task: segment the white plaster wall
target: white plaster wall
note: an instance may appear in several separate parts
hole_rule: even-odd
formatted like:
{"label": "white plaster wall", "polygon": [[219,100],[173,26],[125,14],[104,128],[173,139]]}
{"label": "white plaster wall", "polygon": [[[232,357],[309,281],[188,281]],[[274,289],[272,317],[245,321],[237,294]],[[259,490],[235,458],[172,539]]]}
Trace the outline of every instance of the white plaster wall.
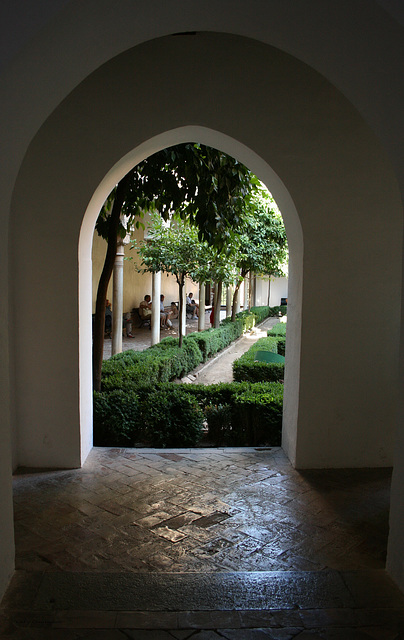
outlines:
{"label": "white plaster wall", "polygon": [[288,298],[288,277],[283,277],[281,278],[275,278],[271,280],[270,289],[270,306],[279,306],[281,303],[281,298]]}
{"label": "white plaster wall", "polygon": [[[42,15],[35,21],[23,2],[9,4],[3,25],[1,59],[14,59],[1,77],[0,134],[3,156],[7,158],[0,176],[2,199],[0,210],[2,228],[0,258],[0,274],[3,296],[8,297],[8,221],[12,190],[24,154],[30,141],[45,118],[65,95],[103,61],[137,43],[166,33],[199,30],[226,31],[254,37],[291,53],[322,73],[347,95],[377,133],[389,153],[401,186],[404,191],[403,141],[404,131],[402,116],[404,105],[403,84],[403,38],[401,26],[371,0],[354,3],[343,0],[337,3],[320,0],[307,0],[293,3],[293,15],[289,3],[251,1],[190,3],[182,1],[155,3],[109,1],[60,2],[66,7],[52,19],[55,9],[55,0],[36,2]],[[14,312],[10,318],[8,305],[0,306],[1,388],[2,421],[1,428],[1,466],[7,476],[7,461],[11,457],[9,430],[15,424],[14,403],[8,412],[7,407],[14,396],[9,384],[9,375],[19,377],[19,360],[13,352],[9,360],[9,325],[15,335]],[[404,542],[400,533],[404,525],[402,492],[404,461],[404,449],[398,439],[392,495],[391,543],[389,550],[389,569],[404,586],[403,560]],[[3,506],[0,535],[3,540],[0,585],[5,583],[12,566],[12,524],[10,506],[10,482],[6,479],[0,486],[0,499]],[[393,17],[397,17],[397,5],[388,0],[379,0],[379,5],[386,6]],[[74,314],[67,316],[67,323],[76,322]],[[29,29],[19,28],[23,17]],[[400,415],[400,435],[404,417],[403,410]],[[390,216],[390,208],[385,208],[386,222]],[[398,288],[392,283],[393,294],[397,297]],[[354,285],[360,286],[359,279],[354,276]],[[37,25],[45,25],[40,32]],[[9,27],[17,24],[18,30]]]}
{"label": "white plaster wall", "polygon": [[[77,389],[77,359],[70,356],[77,341],[77,237],[86,202],[114,159],[122,156],[150,135],[190,120],[209,124],[212,130],[222,131],[253,149],[274,168],[288,188],[299,211],[305,241],[302,328],[305,340],[301,354],[297,447],[288,453],[298,466],[361,466],[391,464],[393,424],[396,399],[395,370],[397,358],[399,311],[397,300],[388,318],[378,316],[373,303],[373,290],[383,288],[391,300],[400,285],[401,221],[397,188],[377,142],[350,105],[319,76],[289,57],[258,43],[210,34],[162,39],[127,52],[98,70],[55,111],[31,145],[19,177],[14,203],[15,217],[32,239],[29,249],[16,247],[13,258],[15,280],[22,295],[15,299],[16,327],[21,336],[16,347],[21,386],[17,386],[20,460],[43,464],[51,455],[57,465],[76,460],[74,452],[79,436],[75,403],[61,386],[60,381]],[[33,327],[47,344],[42,353],[20,333],[22,305],[34,297],[36,280],[45,283]],[[45,321],[59,309],[67,320],[66,340],[60,345],[58,329]],[[339,331],[339,310],[343,304],[356,309],[342,335]],[[379,344],[377,370],[373,367],[375,326],[391,337]],[[50,403],[35,408],[34,400],[44,387],[50,391]],[[154,100],[153,89],[158,82],[166,98],[163,105]],[[238,82],[230,87],[225,83],[236,65]],[[38,262],[34,257],[41,246],[49,248]],[[117,91],[120,97],[120,110],[113,119]],[[353,285],[349,294],[342,285],[350,276]],[[257,94],[256,83],[264,76],[267,82]],[[59,233],[52,233],[56,209]],[[211,70],[218,59],[222,62],[213,76]],[[39,368],[41,375],[32,377],[32,367]],[[349,368],[341,354],[349,354]],[[276,90],[277,102],[269,99]],[[32,428],[33,410],[37,429]],[[139,105],[138,94],[146,96]],[[127,82],[134,68],[133,82]],[[69,344],[69,360],[64,349]]]}
{"label": "white plaster wall", "polygon": [[[281,278],[277,278],[271,277],[270,281],[269,302],[269,306],[280,306],[282,296],[288,298],[288,278],[285,277]],[[269,282],[267,278],[263,278],[257,277],[256,282],[256,302],[258,306],[264,305],[268,305],[268,290]]]}

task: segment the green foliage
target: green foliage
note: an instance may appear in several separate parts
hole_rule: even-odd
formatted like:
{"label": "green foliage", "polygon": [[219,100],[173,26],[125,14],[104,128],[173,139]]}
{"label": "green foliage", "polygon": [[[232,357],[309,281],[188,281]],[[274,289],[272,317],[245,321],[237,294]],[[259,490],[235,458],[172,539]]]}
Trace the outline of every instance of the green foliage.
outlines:
{"label": "green foliage", "polygon": [[94,393],[95,438],[97,446],[131,446],[135,443],[142,443],[146,446],[161,447],[194,446],[201,443],[202,429],[204,419],[208,425],[207,441],[213,445],[253,446],[267,444],[273,446],[279,444],[282,425],[282,404],[283,384],[265,382],[259,383],[239,382],[210,385],[179,385],[175,383],[159,383],[154,387],[139,385],[136,393],[128,389],[125,381],[121,379],[121,387],[111,392]]}
{"label": "green foliage", "polygon": [[238,382],[205,386],[201,385],[188,385],[183,389],[197,399],[204,412],[208,427],[207,441],[217,446],[254,446],[263,445],[276,446],[280,445],[282,426],[283,392],[283,385],[278,382],[264,382],[258,383]]}
{"label": "green foliage", "polygon": [[286,339],[284,338],[277,338],[277,353],[285,357],[286,345]]}
{"label": "green foliage", "polygon": [[243,312],[238,315],[235,322],[226,319],[219,328],[192,333],[184,337],[182,347],[178,347],[176,338],[166,337],[160,343],[141,352],[129,350],[114,356],[103,363],[102,374],[102,391],[122,388],[121,381],[125,382],[129,389],[136,389],[136,385],[154,385],[160,382],[167,382],[182,377],[202,363],[230,344],[242,334],[244,330],[251,328],[258,318],[263,320],[268,314],[268,307],[257,307],[252,310]]}
{"label": "green foliage", "polygon": [[[205,145],[189,143],[177,145],[164,149],[147,158],[131,170],[122,211],[128,224],[121,223],[120,236],[125,235],[127,227],[136,221],[137,226],[142,225],[143,211],[158,211],[166,221],[174,211],[183,218],[187,218],[197,227],[200,239],[204,239],[211,245],[223,247],[240,225],[245,205],[245,199],[253,183],[255,178],[246,167],[230,156]],[[109,216],[115,189],[107,199],[96,225],[97,232],[106,239],[108,235]]]}
{"label": "green foliage", "polygon": [[279,317],[279,314],[284,317],[287,313],[287,306],[285,305],[281,305],[283,306],[278,306],[270,307],[270,314],[269,312],[270,317]]}
{"label": "green foliage", "polygon": [[287,326],[286,322],[280,322],[275,325],[269,330],[268,331],[268,336],[281,337],[286,337],[286,326]]}
{"label": "green foliage", "polygon": [[195,399],[185,392],[183,386],[173,384],[169,386],[162,386],[157,390],[149,394],[143,403],[142,407],[145,430],[146,443],[154,447],[188,447],[195,446],[200,439],[202,434],[204,416],[202,411]]}
{"label": "green foliage", "polygon": [[138,397],[132,390],[128,390],[125,384],[124,388],[116,389],[107,393],[94,392],[93,408],[94,422],[94,444],[97,446],[118,446],[129,447],[133,445],[140,431],[140,417]]}
{"label": "green foliage", "polygon": [[283,385],[278,382],[270,390],[260,392],[253,389],[255,385],[251,385],[250,389],[239,394],[234,399],[234,410],[239,417],[239,421],[243,424],[244,434],[247,442],[254,442],[253,446],[259,444],[265,444],[278,447],[281,443],[281,430],[283,406]]}
{"label": "green foliage", "polygon": [[264,337],[255,342],[246,353],[245,353],[238,359],[233,362],[233,376],[235,381],[248,381],[252,382],[267,381],[279,381],[284,379],[284,364],[280,363],[273,363],[255,362],[255,356],[257,351],[270,351],[277,354],[277,339],[274,337]]}
{"label": "green foliage", "polygon": [[243,226],[236,242],[238,245],[233,248],[238,271],[243,279],[250,271],[258,274],[280,276],[284,275],[283,266],[287,260],[287,238],[281,215],[268,191],[257,181],[255,188],[251,189],[245,201],[245,212]]}
{"label": "green foliage", "polygon": [[278,354],[285,356],[286,342],[286,323],[278,323],[267,332],[268,336],[276,338],[277,342],[277,350]]}
{"label": "green foliage", "polygon": [[[264,444],[269,443],[274,445],[279,441],[281,428],[282,384],[237,382],[231,384],[203,385],[179,385],[170,381],[181,377],[239,337],[245,328],[267,316],[270,310],[267,306],[240,313],[235,322],[227,320],[218,328],[185,336],[182,348],[177,347],[175,338],[167,337],[158,344],[142,352],[128,351],[114,356],[103,363],[102,393],[94,393],[94,425],[95,443],[99,446],[130,446],[139,441],[151,446],[194,446],[200,439],[203,420],[208,423],[208,440],[217,445],[231,444],[237,446]],[[267,349],[276,351],[277,338],[271,337],[260,340],[252,346],[256,349],[264,349],[261,341],[265,340]],[[255,416],[252,424],[250,414]]]}

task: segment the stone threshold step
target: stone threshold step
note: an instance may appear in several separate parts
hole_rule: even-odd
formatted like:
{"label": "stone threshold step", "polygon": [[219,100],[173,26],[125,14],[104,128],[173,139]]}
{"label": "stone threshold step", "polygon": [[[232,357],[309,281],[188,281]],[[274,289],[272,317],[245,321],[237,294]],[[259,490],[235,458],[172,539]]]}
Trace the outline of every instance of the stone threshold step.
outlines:
{"label": "stone threshold step", "polygon": [[311,572],[305,571],[196,573],[90,573],[62,572],[34,573],[16,572],[3,605],[12,610],[26,610],[41,612],[70,611],[167,611],[219,611],[331,609],[404,608],[404,597],[384,571],[374,570],[343,572],[329,570]]}

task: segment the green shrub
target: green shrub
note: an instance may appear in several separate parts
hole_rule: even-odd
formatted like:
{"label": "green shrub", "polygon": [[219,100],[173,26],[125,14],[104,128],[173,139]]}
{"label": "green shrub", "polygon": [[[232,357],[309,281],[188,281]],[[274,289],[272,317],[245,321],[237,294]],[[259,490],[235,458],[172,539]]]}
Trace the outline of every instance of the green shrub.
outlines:
{"label": "green shrub", "polygon": [[270,390],[260,391],[254,388],[256,385],[251,385],[250,389],[235,395],[233,401],[234,413],[238,423],[233,426],[241,438],[244,438],[246,443],[250,446],[264,445],[275,446],[279,446],[281,442],[283,399],[283,386],[279,383],[274,383]]}
{"label": "green shrub", "polygon": [[278,446],[281,438],[282,424],[283,385],[278,382],[261,382],[257,383],[243,382],[233,382],[214,385],[187,385],[183,387],[184,391],[197,399],[204,412],[208,427],[207,441],[217,446],[256,446],[261,445]]}
{"label": "green shrub", "polygon": [[235,444],[233,436],[234,436],[232,427],[233,419],[233,408],[231,404],[218,404],[214,405],[210,404],[204,407],[204,413],[208,428],[208,440],[217,446],[233,445]]}
{"label": "green shrub", "polygon": [[131,447],[141,434],[141,423],[138,396],[132,391],[116,389],[107,393],[94,392],[93,412],[94,414],[94,444],[97,446],[116,446]]}
{"label": "green shrub", "polygon": [[286,341],[286,339],[284,338],[277,338],[277,348],[278,354],[279,354],[285,357]]}
{"label": "green shrub", "polygon": [[[116,355],[103,363],[102,378],[102,392],[94,395],[94,431],[95,443],[101,446],[131,446],[136,442],[142,441],[153,446],[194,446],[200,437],[204,418],[208,423],[209,437],[214,438],[215,444],[244,444],[250,429],[244,417],[233,407],[235,394],[239,394],[256,386],[245,382],[237,382],[236,386],[223,384],[207,386],[199,385],[187,385],[179,386],[169,381],[182,377],[218,352],[270,314],[270,307],[256,307],[237,314],[236,322],[226,319],[219,328],[191,334],[185,337],[180,350],[176,338],[168,337],[143,352],[129,351]],[[268,350],[276,351],[276,338],[266,338]],[[262,370],[259,377],[251,375],[249,379],[262,379]],[[268,379],[278,379],[281,375],[279,371],[277,376],[273,376]]]}
{"label": "green shrub", "polygon": [[277,339],[274,337],[264,337],[255,342],[246,353],[245,353],[238,359],[233,362],[233,374],[234,380],[239,382],[244,381],[256,382],[263,381],[273,382],[283,380],[284,376],[284,363],[273,363],[255,362],[255,356],[257,351],[269,351],[277,354]]}
{"label": "green shrub", "polygon": [[142,407],[143,421],[145,428],[146,443],[153,447],[194,447],[201,438],[204,418],[203,413],[196,400],[184,391],[182,386],[173,384],[167,387],[163,385],[151,393],[143,400]]}
{"label": "green shrub", "polygon": [[268,330],[267,334],[268,336],[285,337],[286,335],[286,331],[287,323],[285,322],[279,322],[270,329]]}
{"label": "green shrub", "polygon": [[94,393],[94,438],[96,446],[132,446],[141,441],[145,446],[162,447],[193,447],[200,441],[204,419],[208,427],[207,441],[217,446],[253,446],[261,444],[278,445],[282,423],[282,400],[283,386],[278,383],[263,382],[259,383],[239,382],[210,385],[179,385],[175,383],[160,383],[151,389],[149,385],[138,385],[136,392],[128,389],[127,383],[121,379],[122,388],[108,392]]}
{"label": "green shrub", "polygon": [[274,363],[258,362],[252,361],[254,362],[243,363],[239,363],[235,366],[233,366],[233,376],[236,381],[247,381],[254,382],[267,381],[269,382],[284,381],[284,363]]}

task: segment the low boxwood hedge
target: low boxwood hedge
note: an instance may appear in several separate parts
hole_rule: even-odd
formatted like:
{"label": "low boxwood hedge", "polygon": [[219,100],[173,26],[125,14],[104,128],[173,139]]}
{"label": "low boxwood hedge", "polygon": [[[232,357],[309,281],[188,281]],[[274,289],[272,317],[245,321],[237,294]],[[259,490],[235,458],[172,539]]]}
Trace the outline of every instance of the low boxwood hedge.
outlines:
{"label": "low boxwood hedge", "polygon": [[283,394],[283,385],[279,383],[268,383],[235,382],[212,385],[179,385],[175,383],[160,383],[153,389],[147,386],[139,386],[137,393],[132,390],[128,392],[126,387],[109,392],[94,393],[94,441],[97,446],[133,446],[138,445],[156,447],[189,447],[206,444],[218,446],[256,446],[260,445],[279,446],[281,437]]}
{"label": "low boxwood hedge", "polygon": [[267,335],[269,336],[276,337],[286,337],[286,329],[287,325],[286,322],[280,322],[276,324],[273,327],[267,331]]}
{"label": "low boxwood hedge", "polygon": [[159,343],[141,352],[130,350],[113,356],[102,364],[102,392],[120,387],[119,382],[120,376],[127,384],[134,383],[154,385],[160,382],[165,382],[180,378],[214,355],[242,335],[243,331],[250,329],[257,323],[269,316],[270,307],[254,307],[250,311],[246,310],[237,315],[235,322],[227,319],[221,323],[220,327],[190,334],[183,339],[183,347],[179,349],[177,339],[172,337],[166,337]]}
{"label": "low boxwood hedge", "polygon": [[266,381],[271,382],[283,380],[284,376],[284,363],[275,363],[255,362],[255,356],[257,351],[270,351],[274,353],[278,353],[277,346],[277,339],[274,337],[264,337],[255,342],[246,353],[245,353],[238,359],[233,362],[233,376],[235,381],[248,381],[253,382]]}
{"label": "low boxwood hedge", "polygon": [[277,341],[277,351],[280,355],[285,356],[286,340],[286,323],[279,322],[275,326],[268,330],[267,335],[271,337],[275,337]]}
{"label": "low boxwood hedge", "polygon": [[[98,446],[133,446],[138,443],[155,447],[194,446],[201,441],[202,425],[205,425],[205,437],[210,443],[218,445],[229,444],[237,446],[264,444],[277,444],[280,438],[282,406],[282,385],[268,386],[269,382],[251,385],[252,376],[245,382],[214,385],[177,385],[171,381],[182,377],[242,335],[243,331],[248,330],[271,314],[270,307],[256,307],[238,314],[235,323],[226,318],[219,328],[193,333],[184,337],[182,349],[178,347],[177,338],[166,337],[158,344],[142,352],[128,351],[114,356],[103,363],[102,376],[102,392],[94,394],[94,443]],[[276,351],[276,338],[266,338],[268,349]],[[256,379],[263,380],[262,373]],[[268,403],[269,396],[274,399]],[[280,374],[272,379],[278,379]]]}

